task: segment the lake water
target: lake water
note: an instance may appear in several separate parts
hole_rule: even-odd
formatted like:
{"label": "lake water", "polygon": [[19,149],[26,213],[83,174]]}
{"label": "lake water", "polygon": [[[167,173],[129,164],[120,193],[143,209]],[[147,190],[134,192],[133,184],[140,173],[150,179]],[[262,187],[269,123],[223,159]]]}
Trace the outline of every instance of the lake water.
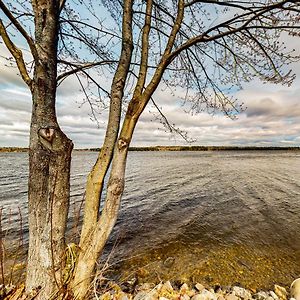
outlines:
{"label": "lake water", "polygon": [[[183,281],[199,281],[209,284],[220,284],[224,285],[238,283],[250,288],[271,287],[275,282],[286,286],[295,278],[300,276],[300,152],[268,151],[210,151],[206,152],[129,152],[126,185],[118,221],[106,253],[113,251],[110,260],[111,265],[117,262],[118,274],[124,281],[136,276],[141,281],[158,281],[168,279]],[[0,205],[2,209],[2,225],[7,235],[6,240],[16,240],[19,234],[21,213],[22,217],[22,230],[26,244],[27,222],[27,153],[0,153]],[[74,152],[72,166],[70,227],[76,223],[76,216],[81,204],[87,174],[96,159],[97,153],[91,152]]]}

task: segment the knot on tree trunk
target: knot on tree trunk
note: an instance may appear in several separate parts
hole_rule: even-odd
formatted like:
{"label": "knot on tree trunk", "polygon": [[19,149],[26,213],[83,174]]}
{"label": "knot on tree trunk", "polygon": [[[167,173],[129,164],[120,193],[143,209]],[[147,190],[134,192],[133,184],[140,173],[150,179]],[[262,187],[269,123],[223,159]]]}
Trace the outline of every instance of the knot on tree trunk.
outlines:
{"label": "knot on tree trunk", "polygon": [[129,146],[127,145],[129,144],[127,140],[120,138],[118,142],[118,146],[119,150],[121,150]]}
{"label": "knot on tree trunk", "polygon": [[49,150],[52,150],[53,146],[54,136],[55,138],[55,133],[56,129],[54,128],[48,127],[46,128],[40,128],[38,131],[39,140],[44,147]]}
{"label": "knot on tree trunk", "polygon": [[54,135],[54,128],[41,128],[39,131],[39,136],[43,138],[49,142],[50,143],[52,143]]}
{"label": "knot on tree trunk", "polygon": [[52,127],[48,126],[50,127],[41,128],[38,130],[38,134],[39,140],[43,147],[50,151],[54,151],[58,152],[63,151],[67,151],[67,152],[73,148],[73,144],[71,140],[67,138],[67,137],[59,128],[55,127]]}
{"label": "knot on tree trunk", "polygon": [[113,195],[117,196],[121,195],[124,189],[124,180],[123,180],[119,178],[114,178],[109,181],[109,190]]}

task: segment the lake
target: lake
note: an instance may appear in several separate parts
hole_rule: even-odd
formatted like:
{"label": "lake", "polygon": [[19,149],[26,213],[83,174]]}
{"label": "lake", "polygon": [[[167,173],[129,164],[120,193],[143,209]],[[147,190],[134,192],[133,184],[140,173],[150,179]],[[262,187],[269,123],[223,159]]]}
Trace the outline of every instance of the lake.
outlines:
{"label": "lake", "polygon": [[[180,281],[200,281],[211,285],[215,284],[228,285],[236,283],[251,288],[270,288],[275,283],[287,285],[295,278],[300,276],[300,151],[218,151],[172,152],[129,152],[125,189],[118,221],[106,251],[106,257],[111,251],[110,264],[118,271],[111,274],[125,280],[138,277],[139,281],[157,281],[169,279]],[[0,153],[0,205],[2,209],[2,224],[7,241],[17,241],[21,227],[26,245],[27,240],[27,153]],[[83,195],[86,177],[97,156],[96,152],[73,152],[71,190],[70,232],[75,231]],[[19,221],[22,214],[22,227]]]}

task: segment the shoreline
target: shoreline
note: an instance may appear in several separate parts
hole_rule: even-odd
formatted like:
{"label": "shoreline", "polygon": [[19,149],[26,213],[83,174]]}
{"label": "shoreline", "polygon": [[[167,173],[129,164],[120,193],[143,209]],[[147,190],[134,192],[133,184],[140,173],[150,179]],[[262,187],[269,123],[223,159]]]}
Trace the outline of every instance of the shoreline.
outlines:
{"label": "shoreline", "polygon": [[[198,283],[191,285],[184,283],[178,283],[169,281],[165,281],[155,285],[150,283],[146,283],[132,287],[126,282],[120,285],[110,282],[107,284],[105,292],[100,295],[98,295],[100,300],[169,300],[167,299],[180,300],[249,300],[253,299],[258,300],[284,300],[297,298],[297,292],[299,291],[294,288],[289,289],[279,285],[275,284],[273,289],[269,290],[250,290],[237,285],[227,286],[222,286],[218,285],[212,286],[208,286]],[[291,284],[293,285],[295,281]]]}
{"label": "shoreline", "polygon": [[[147,146],[143,147],[129,147],[129,151],[150,151],[148,152],[155,151],[213,151],[300,151],[300,146],[283,147],[279,146],[265,146],[267,147],[261,146]],[[25,147],[0,147],[0,152],[6,153],[9,152],[27,152],[30,150]],[[78,152],[97,152],[101,150],[101,148],[86,148],[82,149],[73,149],[73,151]]]}
{"label": "shoreline", "polygon": [[[87,299],[108,300],[253,300],[299,300],[300,282],[299,278],[293,281],[290,288],[286,288],[275,283],[273,288],[269,290],[263,290],[247,289],[237,285],[227,286],[219,286],[221,285],[209,286],[199,283],[191,284],[167,281],[156,284],[148,283],[138,284],[132,280],[121,283],[117,283],[106,279],[100,275],[99,277],[94,280],[94,286]],[[16,286],[10,285],[0,285],[0,295],[3,300],[27,299],[25,291],[25,285],[22,283]],[[36,296],[39,290],[33,290],[29,295]]]}

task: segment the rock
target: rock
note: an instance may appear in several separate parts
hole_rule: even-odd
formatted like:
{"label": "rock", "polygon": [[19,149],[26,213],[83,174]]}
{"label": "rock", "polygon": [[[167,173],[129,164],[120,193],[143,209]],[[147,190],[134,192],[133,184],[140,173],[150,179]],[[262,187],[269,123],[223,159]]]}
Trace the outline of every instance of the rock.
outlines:
{"label": "rock", "polygon": [[188,285],[185,283],[180,287],[180,293],[185,294],[189,289]]}
{"label": "rock", "polygon": [[274,290],[276,294],[279,298],[279,299],[284,300],[288,299],[287,298],[287,292],[285,288],[278,285],[274,285]]}
{"label": "rock", "polygon": [[225,300],[238,300],[239,298],[233,294],[229,294],[225,295]]}
{"label": "rock", "polygon": [[167,298],[163,297],[159,297],[159,300],[170,300]]}
{"label": "rock", "polygon": [[219,294],[217,296],[217,300],[225,300],[224,296]]}
{"label": "rock", "polygon": [[241,287],[235,286],[232,289],[232,290],[235,296],[239,297],[240,298],[245,299],[247,300],[252,298],[251,293],[247,290]]}
{"label": "rock", "polygon": [[160,290],[161,293],[165,293],[166,292],[170,293],[173,292],[173,288],[171,283],[169,282],[171,281],[166,281],[162,286]]}
{"label": "rock", "polygon": [[157,296],[156,298],[152,293],[149,293],[145,291],[140,291],[142,292],[138,292],[133,299],[134,300],[157,300]]}
{"label": "rock", "polygon": [[259,300],[266,300],[268,296],[269,295],[265,292],[261,291],[253,295],[253,298]]}
{"label": "rock", "polygon": [[163,286],[162,284],[159,284],[157,285],[149,291],[141,291],[137,293],[133,299],[134,300],[157,300],[159,297],[159,293],[161,290]]}
{"label": "rock", "polygon": [[202,295],[200,294],[195,294],[197,295],[193,296],[191,300],[204,300]]}
{"label": "rock", "polygon": [[297,300],[300,300],[300,278],[295,279],[291,285],[290,290],[290,294],[291,298],[293,298]]}
{"label": "rock", "polygon": [[195,285],[195,287],[199,292],[203,292],[201,291],[205,289],[205,288],[202,284],[198,283]]}
{"label": "rock", "polygon": [[217,300],[217,298],[215,294],[205,289],[203,290],[202,291],[200,295],[202,295],[204,297],[203,300]]}
{"label": "rock", "polygon": [[191,289],[187,291],[186,293],[191,299],[194,295],[195,297],[196,291],[195,289]]}
{"label": "rock", "polygon": [[217,299],[216,295],[205,289],[203,289],[201,293],[202,294],[197,294],[191,298],[193,299],[191,300],[217,300]]}
{"label": "rock", "polygon": [[186,294],[184,294],[180,296],[180,300],[190,300],[190,296]]}
{"label": "rock", "polygon": [[276,295],[274,291],[270,291],[270,296],[275,300],[279,300],[278,296]]}

